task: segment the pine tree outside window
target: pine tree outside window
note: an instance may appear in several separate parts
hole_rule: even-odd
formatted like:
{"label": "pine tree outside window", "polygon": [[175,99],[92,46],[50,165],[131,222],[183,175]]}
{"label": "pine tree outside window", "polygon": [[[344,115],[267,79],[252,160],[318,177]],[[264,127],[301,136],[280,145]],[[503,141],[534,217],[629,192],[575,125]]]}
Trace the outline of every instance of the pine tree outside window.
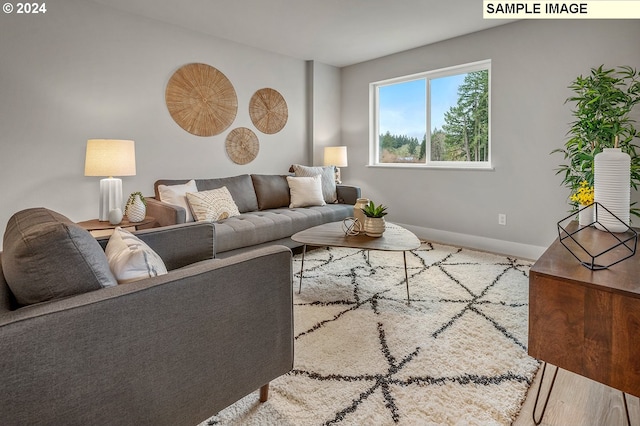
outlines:
{"label": "pine tree outside window", "polygon": [[490,60],[478,62],[377,82],[370,84],[371,114],[371,136],[369,165],[376,166],[467,168],[491,168],[490,135]]}

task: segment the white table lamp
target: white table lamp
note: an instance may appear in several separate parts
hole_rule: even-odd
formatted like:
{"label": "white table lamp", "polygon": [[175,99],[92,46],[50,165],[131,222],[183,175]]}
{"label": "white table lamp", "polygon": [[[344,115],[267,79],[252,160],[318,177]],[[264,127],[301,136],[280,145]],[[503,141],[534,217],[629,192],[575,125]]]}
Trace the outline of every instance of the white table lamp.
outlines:
{"label": "white table lamp", "polygon": [[87,141],[85,163],[85,176],[106,176],[100,183],[100,200],[99,221],[107,221],[111,210],[116,208],[123,209],[122,180],[113,176],[136,176],[135,148],[133,140],[91,139]]}
{"label": "white table lamp", "polygon": [[340,167],[348,167],[347,150],[347,146],[332,146],[330,147],[324,147],[324,165],[327,166],[333,165],[335,168],[335,178],[337,184],[341,184],[341,178]]}

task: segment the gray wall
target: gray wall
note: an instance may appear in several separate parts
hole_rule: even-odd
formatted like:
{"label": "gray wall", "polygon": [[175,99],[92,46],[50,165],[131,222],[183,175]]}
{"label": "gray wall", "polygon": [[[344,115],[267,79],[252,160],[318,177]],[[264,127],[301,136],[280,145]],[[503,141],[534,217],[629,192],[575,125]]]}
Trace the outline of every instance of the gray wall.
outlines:
{"label": "gray wall", "polygon": [[[26,207],[45,206],[61,212],[74,220],[97,218],[99,177],[84,177],[84,157],[86,141],[91,138],[119,138],[136,140],[137,176],[122,178],[125,197],[134,190],[152,195],[154,181],[161,178],[208,177],[227,176],[245,173],[286,173],[291,163],[306,163],[309,156],[307,118],[307,77],[305,61],[265,52],[150,20],[126,14],[87,1],[58,0],[48,4],[46,15],[0,15],[0,182],[0,236],[11,214]],[[164,94],[167,81],[180,66],[193,62],[202,62],[214,66],[226,75],[234,86],[238,97],[238,114],[232,125],[222,134],[212,137],[196,137],[181,129],[171,118],[165,105]],[[248,103],[254,92],[263,87],[273,87],[283,95],[288,104],[289,118],[283,130],[275,135],[265,135],[256,130],[248,116]],[[260,151],[256,160],[245,166],[236,165],[227,157],[224,147],[225,138],[232,129],[241,126],[254,130],[259,137]]]}
{"label": "gray wall", "polygon": [[341,84],[341,69],[311,60],[310,65],[311,77],[308,79],[312,82],[311,91],[311,101],[312,109],[310,114],[312,134],[312,143],[313,157],[309,162],[313,165],[323,165],[324,157],[324,147],[342,145],[340,128],[341,122],[340,96]]}
{"label": "gray wall", "polygon": [[[423,237],[498,251],[536,254],[555,238],[555,222],[567,213],[566,193],[554,171],[561,157],[548,155],[552,149],[562,146],[571,116],[565,101],[570,81],[596,64],[640,66],[640,53],[637,48],[640,26],[637,21],[522,21],[342,69],[311,61],[307,62],[251,48],[151,20],[128,15],[94,3],[77,0],[60,0],[48,5],[47,15],[20,16],[0,14],[0,180],[0,234],[11,214],[26,207],[47,206],[79,221],[98,216],[98,178],[83,176],[85,143],[88,138],[128,138],[136,140],[138,176],[123,178],[125,195],[136,190],[151,195],[153,182],[159,178],[211,177],[250,173],[285,173],[291,163],[322,163],[323,146],[345,144],[349,146],[349,167],[342,168],[344,182],[362,186],[364,195],[390,206],[389,219],[409,226]],[[495,171],[378,169],[367,167],[369,130],[368,86],[369,82],[488,58],[492,60],[492,145]],[[171,118],[164,103],[165,84],[175,70],[189,62],[204,62],[216,67],[230,79],[238,93],[239,113],[231,127],[218,136],[202,138],[185,133]],[[254,129],[247,112],[250,95],[264,86],[279,90],[288,102],[289,120],[282,132],[267,136]],[[261,142],[258,158],[246,166],[235,165],[226,155],[223,141],[230,130],[243,125],[255,130]],[[507,227],[497,225],[497,213],[508,214]]]}
{"label": "gray wall", "polygon": [[[561,186],[561,178],[555,175],[555,169],[562,160],[560,155],[548,155],[552,150],[563,146],[571,117],[570,106],[563,103],[570,93],[567,87],[574,78],[603,63],[609,66],[628,65],[640,68],[640,22],[634,21],[532,21],[518,22],[348,67],[342,69],[342,140],[349,148],[349,167],[343,169],[343,180],[361,186],[364,196],[388,205],[390,220],[409,225],[421,236],[481,248],[535,257],[556,237],[556,222],[567,214],[567,190]],[[494,171],[434,170],[416,170],[367,167],[369,132],[369,82],[485,59],[492,59],[491,92],[492,99],[491,136]],[[507,213],[507,226],[499,226],[497,218],[499,213]]]}

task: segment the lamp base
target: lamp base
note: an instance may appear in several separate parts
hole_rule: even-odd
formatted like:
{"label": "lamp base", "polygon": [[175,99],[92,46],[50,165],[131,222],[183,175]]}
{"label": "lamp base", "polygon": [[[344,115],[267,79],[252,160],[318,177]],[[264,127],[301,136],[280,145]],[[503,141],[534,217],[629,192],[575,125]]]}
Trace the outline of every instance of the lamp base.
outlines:
{"label": "lamp base", "polygon": [[336,184],[340,184],[342,183],[341,178],[341,172],[339,167],[335,167],[334,165],[335,173],[335,180]]}
{"label": "lamp base", "polygon": [[115,208],[122,209],[123,200],[122,189],[122,180],[119,178],[108,177],[100,180],[100,198],[99,217],[99,221],[109,221],[109,212]]}

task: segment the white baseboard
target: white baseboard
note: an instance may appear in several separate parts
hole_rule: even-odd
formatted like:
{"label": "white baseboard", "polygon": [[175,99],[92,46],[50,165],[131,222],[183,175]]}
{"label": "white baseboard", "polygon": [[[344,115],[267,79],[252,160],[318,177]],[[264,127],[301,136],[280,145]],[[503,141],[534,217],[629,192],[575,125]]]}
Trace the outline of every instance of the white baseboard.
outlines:
{"label": "white baseboard", "polygon": [[545,247],[531,245],[483,237],[433,229],[398,223],[399,225],[411,231],[420,239],[432,242],[491,252],[498,254],[502,254],[535,261],[540,257],[547,248]]}

